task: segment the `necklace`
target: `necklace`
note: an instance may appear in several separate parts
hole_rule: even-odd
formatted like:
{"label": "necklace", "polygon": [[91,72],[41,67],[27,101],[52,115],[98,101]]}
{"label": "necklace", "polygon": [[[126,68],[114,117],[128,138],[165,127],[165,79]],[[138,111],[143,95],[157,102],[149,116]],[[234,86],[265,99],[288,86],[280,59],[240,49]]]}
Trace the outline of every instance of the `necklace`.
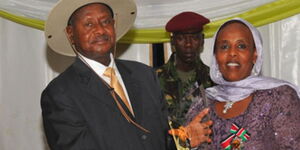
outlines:
{"label": "necklace", "polygon": [[226,104],[224,106],[223,113],[226,114],[229,109],[232,108],[232,107],[235,102],[231,101],[230,101],[226,102]]}

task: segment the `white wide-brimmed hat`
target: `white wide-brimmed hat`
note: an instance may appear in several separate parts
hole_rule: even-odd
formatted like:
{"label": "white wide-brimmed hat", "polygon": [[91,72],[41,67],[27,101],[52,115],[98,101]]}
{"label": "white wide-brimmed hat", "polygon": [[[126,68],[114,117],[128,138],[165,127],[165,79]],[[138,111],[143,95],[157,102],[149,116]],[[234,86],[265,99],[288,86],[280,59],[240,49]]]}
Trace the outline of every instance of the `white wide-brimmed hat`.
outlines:
{"label": "white wide-brimmed hat", "polygon": [[47,42],[50,48],[56,52],[63,55],[72,56],[76,56],[69,41],[65,30],[67,26],[69,19],[73,12],[79,8],[88,4],[95,3],[102,3],[108,5],[112,10],[114,14],[115,23],[116,31],[116,39],[119,40],[131,27],[135,21],[137,9],[134,0],[60,0],[54,7],[49,14],[48,18],[45,24],[45,34]]}

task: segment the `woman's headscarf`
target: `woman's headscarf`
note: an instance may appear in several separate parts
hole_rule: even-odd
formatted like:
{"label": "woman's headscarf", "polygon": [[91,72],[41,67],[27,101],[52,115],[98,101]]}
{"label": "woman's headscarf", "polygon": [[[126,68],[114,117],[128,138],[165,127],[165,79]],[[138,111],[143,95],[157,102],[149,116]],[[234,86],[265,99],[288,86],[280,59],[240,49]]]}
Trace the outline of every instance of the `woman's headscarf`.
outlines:
{"label": "woman's headscarf", "polygon": [[250,30],[252,34],[254,41],[257,53],[257,59],[254,65],[252,70],[251,75],[244,79],[239,81],[230,82],[225,80],[222,75],[219,69],[216,59],[215,54],[213,54],[213,57],[210,69],[210,76],[213,81],[219,85],[206,89],[208,98],[223,102],[229,101],[236,102],[244,99],[257,90],[263,90],[278,87],[283,85],[287,85],[293,88],[297,93],[300,98],[300,93],[299,88],[292,84],[291,83],[273,78],[261,76],[261,72],[263,60],[262,53],[262,39],[259,31],[248,22],[240,18],[236,18],[226,22],[222,25],[220,27],[213,37],[213,44],[212,49],[213,47],[212,53],[214,53],[215,44],[218,33],[223,26],[227,24],[227,22],[236,21],[240,22],[246,25]]}

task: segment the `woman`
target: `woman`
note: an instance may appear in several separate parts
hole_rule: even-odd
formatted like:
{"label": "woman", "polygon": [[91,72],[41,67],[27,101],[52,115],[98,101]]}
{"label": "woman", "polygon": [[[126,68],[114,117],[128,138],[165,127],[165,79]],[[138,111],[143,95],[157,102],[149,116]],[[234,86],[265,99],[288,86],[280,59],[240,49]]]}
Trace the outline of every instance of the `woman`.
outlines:
{"label": "woman", "polygon": [[206,107],[210,108],[210,118],[214,123],[212,127],[213,132],[212,137],[212,143],[208,145],[210,149],[216,150],[223,149],[266,150],[289,149],[300,149],[300,102],[299,98],[300,94],[299,89],[290,83],[272,78],[264,77],[260,75],[262,64],[262,42],[260,34],[251,24],[244,20],[238,18],[225,22],[219,29],[214,38],[214,55],[210,72],[211,79],[219,85],[206,89],[206,94],[209,99],[207,106],[205,106],[204,100],[200,100],[191,107],[187,115],[188,122],[201,110]]}

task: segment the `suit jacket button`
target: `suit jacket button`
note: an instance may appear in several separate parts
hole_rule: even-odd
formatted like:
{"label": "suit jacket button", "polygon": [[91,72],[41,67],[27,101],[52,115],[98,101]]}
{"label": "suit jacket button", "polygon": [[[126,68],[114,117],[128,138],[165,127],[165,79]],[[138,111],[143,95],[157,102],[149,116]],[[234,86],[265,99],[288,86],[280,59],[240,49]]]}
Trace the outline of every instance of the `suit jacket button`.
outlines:
{"label": "suit jacket button", "polygon": [[142,135],[141,138],[142,140],[146,140],[147,139],[147,135]]}

